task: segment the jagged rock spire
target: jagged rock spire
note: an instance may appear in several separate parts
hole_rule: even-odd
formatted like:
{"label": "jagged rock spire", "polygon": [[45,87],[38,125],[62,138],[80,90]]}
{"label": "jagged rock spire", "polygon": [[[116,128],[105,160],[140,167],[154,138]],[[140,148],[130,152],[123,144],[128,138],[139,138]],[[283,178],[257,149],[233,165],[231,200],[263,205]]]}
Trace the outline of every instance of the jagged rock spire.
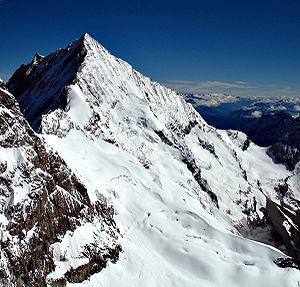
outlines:
{"label": "jagged rock spire", "polygon": [[44,57],[37,52],[36,52],[31,62],[31,66],[35,65],[43,59]]}

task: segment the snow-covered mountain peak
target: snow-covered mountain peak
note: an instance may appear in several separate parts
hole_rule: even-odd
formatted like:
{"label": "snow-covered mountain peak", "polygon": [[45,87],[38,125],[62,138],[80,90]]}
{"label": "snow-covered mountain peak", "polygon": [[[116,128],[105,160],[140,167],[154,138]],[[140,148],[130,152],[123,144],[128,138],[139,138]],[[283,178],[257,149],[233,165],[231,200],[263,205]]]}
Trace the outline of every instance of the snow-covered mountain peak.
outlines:
{"label": "snow-covered mountain peak", "polygon": [[[279,251],[258,243],[243,239],[242,236],[278,246],[292,246],[288,234],[298,229],[279,207],[283,201],[292,210],[297,204],[290,199],[297,194],[297,183],[293,174],[280,165],[275,165],[266,154],[266,150],[251,143],[245,134],[235,131],[221,131],[209,126],[193,108],[177,93],[144,76],[127,63],[111,54],[93,38],[86,34],[66,47],[43,58],[24,78],[14,75],[7,86],[15,93],[22,109],[33,127],[40,130],[45,141],[57,151],[87,187],[91,203],[103,196],[117,209],[116,221],[123,236],[121,243],[124,253],[116,265],[110,265],[99,274],[92,276],[86,286],[99,286],[99,282],[105,286],[224,286],[260,286],[263,282],[267,286],[283,286],[293,282],[295,273],[279,269],[273,262],[277,257],[284,256]],[[275,242],[270,235],[275,230],[286,239],[284,243]],[[269,282],[266,276],[271,272],[277,278]],[[289,195],[283,198],[282,189]],[[54,276],[59,277],[57,269]],[[273,220],[277,225],[272,228]]]}
{"label": "snow-covered mountain peak", "polygon": [[81,38],[82,39],[84,43],[95,42],[96,40],[91,37],[88,33],[84,33]]}
{"label": "snow-covered mountain peak", "polygon": [[87,33],[86,33],[80,37],[79,40],[79,41],[83,41],[82,42],[87,49],[92,46],[95,46],[101,48],[102,50],[106,50],[107,53],[109,51],[103,47],[100,43],[89,34]]}

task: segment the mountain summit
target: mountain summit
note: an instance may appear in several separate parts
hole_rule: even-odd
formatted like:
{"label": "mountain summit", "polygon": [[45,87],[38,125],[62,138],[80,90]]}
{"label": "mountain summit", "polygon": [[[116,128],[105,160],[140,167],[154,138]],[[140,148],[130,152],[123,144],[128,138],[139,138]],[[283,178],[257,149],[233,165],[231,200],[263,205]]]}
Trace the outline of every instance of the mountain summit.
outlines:
{"label": "mountain summit", "polygon": [[[142,75],[126,62],[112,55],[94,39],[86,34],[65,48],[56,51],[45,57],[38,57],[29,64],[21,66],[14,74],[7,85],[18,101],[21,109],[31,126],[40,133],[40,137],[61,157],[87,189],[87,195],[92,205],[99,201],[114,207],[116,227],[122,238],[115,234],[107,235],[85,230],[79,232],[82,239],[73,246],[68,245],[69,236],[74,238],[77,228],[60,237],[61,244],[48,243],[56,255],[52,271],[47,274],[45,282],[63,282],[69,286],[78,282],[86,286],[296,286],[299,271],[279,268],[278,266],[296,266],[295,262],[276,248],[295,258],[299,256],[299,225],[297,213],[299,206],[299,168],[291,172],[282,165],[275,165],[266,153],[266,149],[256,146],[242,132],[218,130],[207,124],[191,105],[186,103],[179,94]],[[84,243],[96,237],[97,243],[93,250],[105,251],[108,247],[104,244],[111,236],[113,244],[122,248],[118,261],[112,259],[105,268],[98,268],[84,276],[79,276],[84,269]],[[72,269],[72,278],[62,271]],[[110,248],[118,254],[121,248]]]}

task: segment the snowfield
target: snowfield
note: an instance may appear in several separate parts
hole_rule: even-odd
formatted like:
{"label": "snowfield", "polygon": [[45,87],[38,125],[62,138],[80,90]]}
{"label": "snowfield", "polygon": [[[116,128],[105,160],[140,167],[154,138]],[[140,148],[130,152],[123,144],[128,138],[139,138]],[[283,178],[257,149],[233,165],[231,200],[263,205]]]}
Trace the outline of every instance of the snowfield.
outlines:
{"label": "snowfield", "polygon": [[[299,271],[295,269],[280,269],[274,264],[273,260],[284,255],[274,248],[260,243],[245,239],[226,230],[232,228],[229,224],[218,220],[212,213],[209,200],[206,196],[186,186],[182,186],[179,182],[185,182],[186,178],[179,174],[174,163],[165,161],[155,170],[147,170],[134,157],[114,146],[105,142],[97,143],[92,142],[77,131],[71,131],[64,140],[51,135],[46,137],[47,141],[64,156],[67,163],[75,169],[82,180],[92,190],[96,190],[95,195],[101,196],[100,191],[117,210],[116,221],[121,231],[122,237],[121,241],[124,251],[117,263],[111,264],[101,272],[92,276],[88,281],[76,284],[68,284],[67,286],[246,286],[297,286],[300,281]],[[82,237],[89,236],[84,230]]]}

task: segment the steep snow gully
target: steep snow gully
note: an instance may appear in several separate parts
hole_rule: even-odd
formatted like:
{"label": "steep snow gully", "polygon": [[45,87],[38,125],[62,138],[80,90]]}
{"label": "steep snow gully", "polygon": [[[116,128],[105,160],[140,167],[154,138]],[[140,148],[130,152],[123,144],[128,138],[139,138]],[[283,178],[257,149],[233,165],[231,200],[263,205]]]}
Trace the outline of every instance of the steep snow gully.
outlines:
{"label": "steep snow gully", "polygon": [[[296,268],[299,255],[299,164],[294,171],[289,171],[282,165],[276,165],[266,153],[266,148],[261,148],[250,142],[246,135],[241,132],[218,130],[207,124],[195,110],[177,93],[140,74],[127,63],[113,56],[95,40],[86,34],[65,48],[56,51],[45,57],[36,54],[32,62],[19,68],[7,83],[8,93],[3,86],[0,92],[14,102],[10,92],[15,96],[26,119],[37,134],[32,130],[24,119],[18,125],[2,127],[6,120],[1,116],[1,165],[6,166],[0,177],[11,180],[5,190],[1,185],[1,250],[0,281],[3,286],[222,286],[300,286],[300,273]],[[5,143],[12,140],[9,133],[12,128],[20,137],[27,129],[28,139],[23,139],[21,145],[9,146]],[[14,269],[23,254],[32,259],[32,266],[25,270],[23,265]],[[1,97],[1,115],[13,116],[12,112]],[[42,163],[34,159],[40,150],[44,151],[39,158]],[[46,268],[37,268],[38,263]],[[30,165],[30,171],[23,170]]]}

